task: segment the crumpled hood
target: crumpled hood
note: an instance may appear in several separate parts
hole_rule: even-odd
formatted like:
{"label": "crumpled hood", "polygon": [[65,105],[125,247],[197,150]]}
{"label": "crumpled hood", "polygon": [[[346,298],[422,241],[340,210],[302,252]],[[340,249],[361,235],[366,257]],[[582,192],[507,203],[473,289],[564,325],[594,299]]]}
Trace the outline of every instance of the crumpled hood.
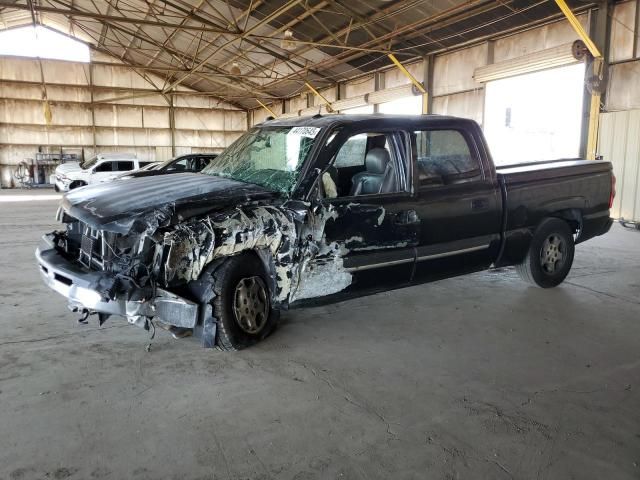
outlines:
{"label": "crumpled hood", "polygon": [[131,231],[152,233],[157,227],[166,223],[174,216],[179,215],[181,221],[195,215],[234,206],[242,205],[252,201],[273,198],[278,194],[256,185],[219,177],[196,173],[179,173],[147,177],[142,177],[97,184],[74,190],[63,197],[62,207],[69,215],[97,229],[123,234]]}
{"label": "crumpled hood", "polygon": [[60,174],[67,174],[73,172],[78,172],[82,171],[82,169],[79,164],[80,163],[74,162],[67,162],[69,163],[64,163],[57,166],[55,170],[55,173],[59,175]]}

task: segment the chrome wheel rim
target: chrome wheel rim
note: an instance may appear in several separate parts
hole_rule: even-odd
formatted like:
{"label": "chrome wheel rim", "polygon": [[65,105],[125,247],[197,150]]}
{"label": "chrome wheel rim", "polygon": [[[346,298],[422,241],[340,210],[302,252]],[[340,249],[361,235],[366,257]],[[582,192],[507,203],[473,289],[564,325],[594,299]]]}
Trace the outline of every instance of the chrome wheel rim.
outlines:
{"label": "chrome wheel rim", "polygon": [[239,327],[245,332],[249,334],[256,334],[260,332],[266,324],[269,313],[269,301],[266,287],[262,279],[256,275],[252,277],[244,278],[239,281],[235,289],[233,309],[235,320]]}
{"label": "chrome wheel rim", "polygon": [[563,266],[566,260],[567,253],[566,242],[562,237],[556,234],[552,234],[545,239],[545,240],[540,251],[540,264],[544,272],[549,274],[553,274],[562,269]]}

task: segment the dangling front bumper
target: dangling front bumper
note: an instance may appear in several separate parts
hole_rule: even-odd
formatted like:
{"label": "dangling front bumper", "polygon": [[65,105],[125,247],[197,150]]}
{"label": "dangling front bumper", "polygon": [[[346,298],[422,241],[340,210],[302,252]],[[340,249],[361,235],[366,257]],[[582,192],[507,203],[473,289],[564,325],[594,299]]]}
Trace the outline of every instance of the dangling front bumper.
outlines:
{"label": "dangling front bumper", "polygon": [[114,284],[114,275],[109,272],[88,269],[67,259],[54,248],[53,235],[43,235],[43,244],[35,251],[41,276],[45,284],[58,293],[66,297],[71,308],[110,315],[125,316],[132,324],[143,318],[158,318],[165,323],[184,328],[195,328],[198,318],[199,304],[157,287],[153,298],[144,298],[143,291],[132,290],[126,295],[118,295],[114,298],[108,298],[104,293],[104,286]]}

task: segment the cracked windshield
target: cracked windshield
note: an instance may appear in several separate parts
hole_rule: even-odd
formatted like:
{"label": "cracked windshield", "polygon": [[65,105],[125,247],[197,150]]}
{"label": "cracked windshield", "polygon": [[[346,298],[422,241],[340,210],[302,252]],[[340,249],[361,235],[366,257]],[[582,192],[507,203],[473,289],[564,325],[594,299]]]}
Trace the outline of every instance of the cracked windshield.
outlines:
{"label": "cracked windshield", "polygon": [[289,193],[297,181],[300,170],[321,128],[311,127],[272,127],[270,128],[256,128],[243,135],[219,156],[214,162],[204,169],[201,173],[229,178],[244,182],[257,184],[271,190],[283,193]]}

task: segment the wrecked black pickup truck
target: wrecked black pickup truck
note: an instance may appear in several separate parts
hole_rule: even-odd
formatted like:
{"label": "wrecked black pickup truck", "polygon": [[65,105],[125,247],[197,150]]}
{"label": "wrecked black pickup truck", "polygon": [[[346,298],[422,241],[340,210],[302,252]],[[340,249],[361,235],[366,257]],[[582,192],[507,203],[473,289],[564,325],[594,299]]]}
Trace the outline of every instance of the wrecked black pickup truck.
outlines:
{"label": "wrecked black pickup truck", "polygon": [[145,327],[161,324],[179,336],[186,333],[200,338],[204,346],[231,350],[246,347],[266,337],[275,328],[280,310],[314,302],[339,300],[494,267],[515,265],[524,280],[544,288],[559,285],[571,269],[575,244],[608,232],[612,222],[608,214],[615,191],[611,163],[601,161],[563,160],[495,168],[479,126],[473,121],[443,116],[321,115],[310,117],[267,121],[249,130],[200,173],[182,173],[107,183],[82,188],[65,195],[57,216],[66,228],[46,235],[36,255],[45,284],[66,297],[72,310],[85,315],[96,313],[101,324],[109,315],[125,316],[130,323]]}

